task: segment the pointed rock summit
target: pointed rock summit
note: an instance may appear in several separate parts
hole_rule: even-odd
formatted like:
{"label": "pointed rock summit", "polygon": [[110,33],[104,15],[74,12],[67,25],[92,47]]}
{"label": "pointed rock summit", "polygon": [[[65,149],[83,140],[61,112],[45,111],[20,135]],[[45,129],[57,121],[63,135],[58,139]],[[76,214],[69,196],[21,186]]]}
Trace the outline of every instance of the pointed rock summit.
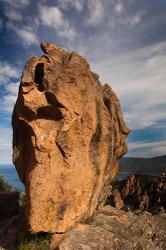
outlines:
{"label": "pointed rock summit", "polygon": [[28,60],[24,68],[21,80],[18,97],[13,112],[13,160],[20,178],[25,185],[26,193],[28,202],[27,209],[27,216],[29,228],[32,233],[41,232],[62,233],[66,232],[75,225],[75,223],[91,216],[104,204],[109,192],[109,185],[111,181],[116,175],[118,171],[118,159],[124,155],[127,151],[126,137],[130,130],[126,126],[121,111],[119,100],[109,85],[101,85],[98,75],[92,72],[88,63],[85,59],[75,52],[71,53],[53,44],[46,43],[42,43],[41,48],[44,53],[41,57],[34,56]]}

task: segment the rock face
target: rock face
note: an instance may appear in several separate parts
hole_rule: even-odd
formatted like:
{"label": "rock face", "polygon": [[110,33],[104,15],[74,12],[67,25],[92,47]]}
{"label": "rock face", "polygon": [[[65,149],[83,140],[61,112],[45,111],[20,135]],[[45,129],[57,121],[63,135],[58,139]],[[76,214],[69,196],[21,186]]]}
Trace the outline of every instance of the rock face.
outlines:
{"label": "rock face", "polygon": [[113,206],[117,208],[118,209],[122,209],[124,207],[124,203],[121,197],[121,195],[119,191],[117,190],[119,189],[115,189],[112,193],[113,199],[112,200]]}
{"label": "rock face", "polygon": [[149,213],[145,212],[141,215],[137,215],[130,212],[125,212],[117,209],[110,206],[106,206],[101,209],[101,211],[90,220],[80,224],[71,231],[66,237],[66,238],[59,247],[59,250],[77,250],[75,249],[84,250],[124,250],[162,250],[166,249],[166,236],[165,232],[166,220],[166,213],[159,216],[153,216]]}
{"label": "rock face", "polygon": [[14,108],[13,115],[13,160],[21,180],[25,185],[28,202],[27,215],[30,230],[34,233],[42,231],[45,232],[61,233],[65,232],[81,219],[90,217],[104,204],[109,192],[109,183],[117,173],[118,169],[118,159],[127,152],[126,137],[129,131],[124,122],[121,111],[119,101],[109,85],[102,86],[98,79],[98,75],[92,72],[86,60],[75,52],[70,53],[52,44],[45,43],[41,45],[44,55],[40,57],[33,57],[29,59],[24,68],[17,101]]}
{"label": "rock face", "polygon": [[[147,211],[153,214],[155,214],[166,211],[166,174],[164,173],[160,175],[162,176],[156,176],[156,177],[149,175],[132,175],[127,178],[127,180],[124,180],[118,181],[116,185],[114,185],[115,190],[111,192],[107,200],[107,204],[114,206],[119,209],[124,208],[127,206],[133,211],[137,210],[142,211]],[[121,204],[124,203],[122,207],[118,205]]]}

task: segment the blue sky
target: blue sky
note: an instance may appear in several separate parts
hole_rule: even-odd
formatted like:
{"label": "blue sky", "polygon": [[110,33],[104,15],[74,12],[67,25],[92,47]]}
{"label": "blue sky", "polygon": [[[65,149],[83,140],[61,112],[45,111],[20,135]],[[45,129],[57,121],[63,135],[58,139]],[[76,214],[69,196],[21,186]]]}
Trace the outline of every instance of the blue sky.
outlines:
{"label": "blue sky", "polygon": [[43,41],[53,42],[67,49],[77,51],[82,55],[86,57],[90,62],[92,70],[100,74],[100,79],[102,83],[110,83],[120,99],[126,122],[133,131],[128,138],[129,151],[127,156],[138,156],[149,157],[159,155],[166,154],[166,68],[166,0],[56,0],[41,0],[37,1],[27,0],[0,0],[0,164],[10,163],[12,160],[12,138],[11,119],[12,109],[17,96],[19,82],[24,64],[31,55],[41,55],[39,44]]}

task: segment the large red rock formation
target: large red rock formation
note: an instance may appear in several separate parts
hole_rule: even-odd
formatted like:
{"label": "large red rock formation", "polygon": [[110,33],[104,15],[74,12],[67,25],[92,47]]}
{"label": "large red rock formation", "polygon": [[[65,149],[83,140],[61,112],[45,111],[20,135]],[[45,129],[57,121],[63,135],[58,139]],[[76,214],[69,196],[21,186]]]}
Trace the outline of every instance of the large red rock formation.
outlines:
{"label": "large red rock formation", "polygon": [[19,90],[18,98],[13,111],[13,160],[21,180],[25,185],[28,202],[27,214],[30,231],[34,233],[42,231],[45,232],[61,233],[65,232],[81,219],[90,217],[97,210],[103,205],[109,193],[109,183],[117,173],[118,169],[118,159],[127,152],[126,137],[129,131],[124,122],[121,111],[119,101],[109,85],[102,86],[98,79],[98,75],[92,72],[87,61],[78,54],[74,52],[70,53],[52,44],[45,43],[41,45],[44,55],[40,57],[33,57],[29,59],[24,68]]}

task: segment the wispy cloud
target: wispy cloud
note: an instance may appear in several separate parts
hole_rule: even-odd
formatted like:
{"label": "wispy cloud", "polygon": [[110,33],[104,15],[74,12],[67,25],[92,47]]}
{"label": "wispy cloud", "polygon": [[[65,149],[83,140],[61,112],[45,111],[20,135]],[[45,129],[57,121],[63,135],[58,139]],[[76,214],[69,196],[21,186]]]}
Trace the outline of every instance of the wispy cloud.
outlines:
{"label": "wispy cloud", "polygon": [[76,9],[78,11],[82,11],[84,7],[85,0],[59,0],[58,3],[61,8],[66,10],[70,7],[72,7]]}
{"label": "wispy cloud", "polygon": [[118,14],[118,15],[122,13],[124,9],[124,6],[122,2],[120,1],[119,1],[115,4],[114,9],[115,13]]}
{"label": "wispy cloud", "polygon": [[0,86],[5,84],[10,80],[8,79],[13,78],[17,79],[19,76],[19,69],[16,67],[5,61],[0,61]]}
{"label": "wispy cloud", "polygon": [[100,72],[103,77],[103,82],[110,82],[113,87],[119,95],[122,102],[123,110],[126,111],[125,115],[128,121],[128,125],[133,129],[146,127],[156,123],[161,120],[165,117],[166,97],[165,85],[166,79],[166,73],[165,69],[166,59],[166,42],[155,45],[152,45],[139,49],[121,54],[115,57],[105,59],[105,61],[98,63],[93,63],[97,71]]}
{"label": "wispy cloud", "polygon": [[27,7],[27,4],[28,6],[31,0],[0,0],[0,2],[7,4],[8,4],[14,8],[23,9],[21,8]]}
{"label": "wispy cloud", "polygon": [[[148,142],[141,141],[143,142],[138,142],[128,143],[129,148],[129,152],[131,152],[127,155],[131,156],[135,156],[142,157],[142,155],[149,157],[161,155],[166,153],[166,140],[162,140],[164,141]],[[142,153],[143,152],[145,153]]]}
{"label": "wispy cloud", "polygon": [[54,7],[42,6],[40,8],[40,15],[39,17],[42,22],[42,24],[49,27],[54,29],[59,36],[60,37],[65,38],[69,40],[72,40],[76,38],[77,37],[77,33],[75,29],[69,22],[65,17],[64,15],[58,7]]}
{"label": "wispy cloud", "polygon": [[28,47],[32,45],[39,44],[39,40],[38,37],[35,32],[33,28],[33,27],[28,26],[24,26],[14,25],[12,23],[8,23],[7,26],[9,30],[14,31],[17,36],[22,42],[22,44],[26,47]]}
{"label": "wispy cloud", "polygon": [[143,18],[146,13],[145,11],[141,10],[137,12],[133,15],[129,15],[131,16],[127,15],[126,21],[132,26],[134,26],[140,23],[141,22]]}
{"label": "wispy cloud", "polygon": [[30,27],[24,27],[20,29],[17,29],[15,30],[17,34],[21,39],[22,40],[24,45],[27,46],[29,46],[35,44],[39,44],[39,41],[37,36]]}
{"label": "wispy cloud", "polygon": [[95,26],[101,22],[104,16],[104,8],[103,4],[101,0],[89,0],[88,2],[89,16],[87,20],[87,23]]}
{"label": "wispy cloud", "polygon": [[20,69],[12,65],[8,62],[0,61],[0,87],[2,88],[3,85],[3,94],[0,99],[0,113],[11,115],[11,114],[14,104],[15,103],[18,91],[18,85],[19,85],[17,81],[18,81],[20,73]]}
{"label": "wispy cloud", "polygon": [[23,17],[21,13],[18,9],[10,8],[6,8],[5,14],[10,21],[22,21],[23,19]]}
{"label": "wispy cloud", "polygon": [[36,30],[37,31],[36,27],[39,25],[36,25],[36,18],[32,15],[30,19],[34,21],[29,21],[27,14],[27,8],[30,3],[31,0],[13,0],[15,1],[9,0],[0,0],[3,4],[4,8],[4,13],[7,18],[6,25],[6,27],[9,33],[9,36],[14,33],[16,34],[15,38],[18,38],[15,40],[16,42],[21,41],[23,46],[26,47],[39,43]]}
{"label": "wispy cloud", "polygon": [[7,127],[0,126],[0,139],[1,137],[0,144],[0,149],[1,155],[0,160],[0,164],[11,163],[12,161],[12,130],[9,128],[5,128]]}
{"label": "wispy cloud", "polygon": [[18,82],[11,82],[5,85],[5,95],[1,98],[0,103],[0,111],[1,113],[5,113],[9,115],[11,115],[12,109],[13,111],[14,104],[15,104],[18,92],[18,88],[19,84]]}

